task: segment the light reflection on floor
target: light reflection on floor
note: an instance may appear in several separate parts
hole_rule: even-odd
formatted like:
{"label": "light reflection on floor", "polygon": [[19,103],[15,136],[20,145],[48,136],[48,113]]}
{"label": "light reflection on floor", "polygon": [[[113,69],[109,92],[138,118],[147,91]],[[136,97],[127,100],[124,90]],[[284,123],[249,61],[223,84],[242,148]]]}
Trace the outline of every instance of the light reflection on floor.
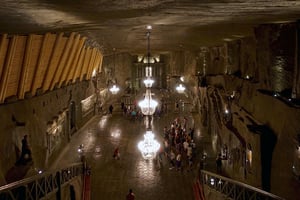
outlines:
{"label": "light reflection on floor", "polygon": [[[154,199],[171,199],[175,200],[188,199],[192,199],[192,187],[188,186],[183,188],[179,187],[180,183],[185,185],[190,183],[194,176],[191,172],[183,174],[175,170],[169,170],[169,163],[165,158],[163,164],[160,169],[155,161],[144,160],[137,146],[138,142],[143,139],[146,128],[143,120],[133,120],[126,118],[122,115],[114,115],[100,116],[94,119],[84,128],[80,130],[81,132],[74,135],[70,143],[70,148],[61,155],[61,159],[55,164],[57,166],[80,161],[77,149],[78,145],[84,144],[86,149],[86,158],[92,170],[92,199],[102,199],[104,196],[106,200],[122,199],[127,192],[129,187],[134,189],[136,196],[143,200]],[[164,126],[168,126],[175,116],[169,116],[153,119],[152,123],[156,125],[154,130],[157,141],[162,141],[162,131]],[[112,157],[114,150],[118,145],[120,147],[121,159],[116,160]],[[189,119],[190,124],[193,124],[193,121]],[[75,155],[72,149],[76,149]]]}
{"label": "light reflection on floor", "polygon": [[105,128],[108,121],[108,116],[104,115],[106,116],[101,117],[101,118],[98,124],[99,124],[100,131],[101,130],[105,129]]}
{"label": "light reflection on floor", "polygon": [[96,140],[94,130],[88,129],[84,132],[84,140],[82,141],[83,147],[84,152],[89,152],[93,151],[93,149],[95,145]]}
{"label": "light reflection on floor", "polygon": [[100,145],[96,145],[98,146],[95,146],[95,150],[93,154],[93,158],[96,160],[98,160],[101,156],[102,158],[102,154]]}
{"label": "light reflection on floor", "polygon": [[117,128],[112,128],[110,131],[110,133],[111,137],[116,139],[120,137],[121,133],[121,129]]}
{"label": "light reflection on floor", "polygon": [[[136,162],[136,167],[135,167],[137,175],[142,182],[148,182],[146,183],[156,182],[160,182],[160,177],[156,168],[155,161],[156,160],[148,160],[140,159],[140,160]],[[148,184],[149,187],[154,185],[152,185],[152,184]]]}

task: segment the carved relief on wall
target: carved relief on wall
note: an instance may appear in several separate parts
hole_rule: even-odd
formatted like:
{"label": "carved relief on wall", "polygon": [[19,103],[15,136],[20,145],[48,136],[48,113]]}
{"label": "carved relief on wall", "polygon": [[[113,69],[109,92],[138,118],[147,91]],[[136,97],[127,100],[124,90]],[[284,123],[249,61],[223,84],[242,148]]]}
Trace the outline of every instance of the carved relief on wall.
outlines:
{"label": "carved relief on wall", "polygon": [[90,112],[94,110],[94,106],[96,102],[96,96],[94,95],[92,95],[87,98],[81,101],[81,103],[82,113],[83,117],[90,113]]}
{"label": "carved relief on wall", "polygon": [[66,115],[66,111],[59,113],[57,117],[56,115],[51,122],[50,120],[47,125],[47,143],[48,153],[51,155],[55,148],[58,147],[62,140],[62,139],[65,135],[65,125]]}

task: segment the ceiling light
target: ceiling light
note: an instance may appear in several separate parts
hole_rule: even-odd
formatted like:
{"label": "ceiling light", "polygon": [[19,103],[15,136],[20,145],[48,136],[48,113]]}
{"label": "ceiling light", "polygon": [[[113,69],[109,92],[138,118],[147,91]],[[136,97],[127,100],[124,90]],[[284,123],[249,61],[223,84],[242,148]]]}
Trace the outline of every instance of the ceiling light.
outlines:
{"label": "ceiling light", "polygon": [[112,77],[109,77],[113,80],[109,80],[109,85],[112,81],[113,85],[110,89],[109,89],[112,94],[116,94],[118,93],[120,89],[119,88],[115,83],[116,82],[115,75],[115,48],[113,48],[114,53],[113,56],[113,66]]}

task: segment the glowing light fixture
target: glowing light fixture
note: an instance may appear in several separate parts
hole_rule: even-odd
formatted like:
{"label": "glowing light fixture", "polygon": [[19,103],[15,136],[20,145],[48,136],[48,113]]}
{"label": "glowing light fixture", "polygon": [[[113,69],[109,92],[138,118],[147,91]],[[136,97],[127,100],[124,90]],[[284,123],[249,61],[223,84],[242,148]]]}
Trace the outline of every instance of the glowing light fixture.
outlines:
{"label": "glowing light fixture", "polygon": [[139,61],[137,62],[142,62],[143,58],[143,55],[138,55],[137,59]]}
{"label": "glowing light fixture", "polygon": [[152,77],[152,67],[151,66],[147,66],[145,69],[146,75],[146,77]]}
{"label": "glowing light fixture", "polygon": [[150,35],[150,31],[152,28],[151,26],[147,26],[148,51],[147,56],[147,67],[145,67],[145,72],[146,78],[144,81],[144,83],[146,87],[146,92],[144,98],[144,100],[140,101],[138,105],[141,109],[141,111],[145,116],[146,114],[147,131],[144,135],[144,140],[138,143],[138,147],[144,159],[151,159],[155,158],[156,154],[160,147],[160,144],[154,139],[154,135],[152,131],[151,132],[150,117],[153,115],[158,104],[158,102],[152,99],[151,87],[154,82],[155,81],[151,78],[152,76],[152,69],[150,65]]}
{"label": "glowing light fixture", "polygon": [[153,115],[158,104],[158,102],[152,99],[151,95],[151,91],[148,89],[147,88],[144,100],[140,101],[138,105],[140,106],[141,110],[141,112],[145,115]]}
{"label": "glowing light fixture", "polygon": [[144,83],[147,88],[153,87],[152,86],[154,82],[154,80],[150,78],[148,78],[144,80]]}
{"label": "glowing light fixture", "polygon": [[224,111],[226,113],[224,114],[229,114],[229,111],[226,107]]}
{"label": "glowing light fixture", "polygon": [[142,154],[143,158],[147,159],[151,159],[155,157],[156,156],[156,152],[159,150],[160,146],[160,144],[154,139],[154,135],[151,130],[148,130],[144,136],[144,140],[139,142],[138,145],[138,147]]}
{"label": "glowing light fixture", "polygon": [[185,91],[185,87],[181,84],[178,84],[180,85],[176,87],[177,92],[179,93],[183,93]]}
{"label": "glowing light fixture", "polygon": [[215,184],[215,179],[213,178],[210,179],[210,184],[213,185]]}
{"label": "glowing light fixture", "polygon": [[147,30],[151,30],[152,28],[152,26],[151,25],[147,25],[146,28]]}
{"label": "glowing light fixture", "polygon": [[117,94],[119,91],[120,90],[119,87],[114,84],[110,89],[109,89],[112,94]]}
{"label": "glowing light fixture", "polygon": [[[112,94],[116,94],[118,93],[120,89],[119,88],[116,84],[116,80],[117,79],[113,78],[115,79],[110,81],[114,84],[113,85],[109,90]],[[115,75],[115,50],[117,49],[113,48],[113,53],[114,51],[113,58],[113,71],[112,73],[114,78]]]}

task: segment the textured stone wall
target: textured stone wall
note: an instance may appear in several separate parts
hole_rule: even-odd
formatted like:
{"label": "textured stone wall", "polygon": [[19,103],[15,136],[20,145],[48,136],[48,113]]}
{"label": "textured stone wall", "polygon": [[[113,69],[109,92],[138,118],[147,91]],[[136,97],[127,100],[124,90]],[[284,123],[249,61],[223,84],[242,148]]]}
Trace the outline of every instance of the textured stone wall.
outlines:
{"label": "textured stone wall", "polygon": [[225,51],[226,50],[225,46],[216,46],[218,47],[213,47],[209,48],[208,59],[207,61],[206,72],[207,75],[216,74],[224,74],[226,70],[225,65],[226,54]]}
{"label": "textured stone wall", "polygon": [[27,134],[30,147],[32,151],[32,155],[34,167],[42,169],[51,164],[51,158],[49,154],[47,139],[49,137],[47,131],[49,122],[55,121],[60,113],[64,111],[68,112],[66,127],[64,127],[65,131],[59,135],[60,139],[60,142],[51,156],[56,154],[59,150],[68,140],[72,134],[69,123],[70,117],[70,105],[73,101],[75,108],[75,119],[74,130],[80,128],[87,119],[82,118],[81,105],[81,101],[94,94],[95,90],[94,86],[91,81],[78,82],[78,83],[61,88],[36,97],[19,101],[3,104],[0,107],[0,123],[0,136],[2,143],[0,150],[0,168],[1,178],[0,183],[3,184],[6,182],[4,178],[9,169],[13,167],[18,159],[17,156],[20,155],[21,147],[21,141],[24,135]]}
{"label": "textured stone wall", "polygon": [[290,94],[293,82],[293,74],[295,62],[295,46],[296,42],[295,38],[296,32],[296,24],[280,24],[278,25],[262,25],[256,28],[255,33],[257,40],[257,64],[260,71],[259,74],[259,82],[262,88],[273,91],[280,92],[288,89]]}
{"label": "textured stone wall", "polygon": [[[255,31],[255,37],[249,37],[230,42],[223,46],[228,53],[224,53],[221,47],[210,48],[206,54],[210,58],[207,67],[206,79],[208,85],[207,90],[201,89],[200,103],[202,107],[201,112],[209,114],[202,116],[208,118],[201,121],[206,122],[210,134],[219,137],[213,141],[215,153],[223,151],[224,145],[228,146],[227,157],[223,162],[226,173],[231,177],[254,186],[261,188],[288,199],[294,199],[297,193],[296,189],[300,184],[294,177],[293,170],[297,162],[298,149],[297,136],[300,130],[299,122],[300,116],[300,109],[296,99],[290,100],[292,88],[295,87],[294,74],[296,69],[295,62],[295,24],[260,25]],[[225,109],[229,109],[229,114],[224,113]],[[225,61],[221,60],[224,55]]]}
{"label": "textured stone wall", "polygon": [[[132,74],[132,69],[131,71],[133,59],[131,55],[126,53],[115,53],[115,55],[104,56],[103,61],[102,68],[106,78],[115,78],[117,82],[121,89],[125,89],[126,87],[126,82],[127,80],[131,80]],[[110,76],[112,77],[109,77],[108,73],[110,70],[115,71]]]}

